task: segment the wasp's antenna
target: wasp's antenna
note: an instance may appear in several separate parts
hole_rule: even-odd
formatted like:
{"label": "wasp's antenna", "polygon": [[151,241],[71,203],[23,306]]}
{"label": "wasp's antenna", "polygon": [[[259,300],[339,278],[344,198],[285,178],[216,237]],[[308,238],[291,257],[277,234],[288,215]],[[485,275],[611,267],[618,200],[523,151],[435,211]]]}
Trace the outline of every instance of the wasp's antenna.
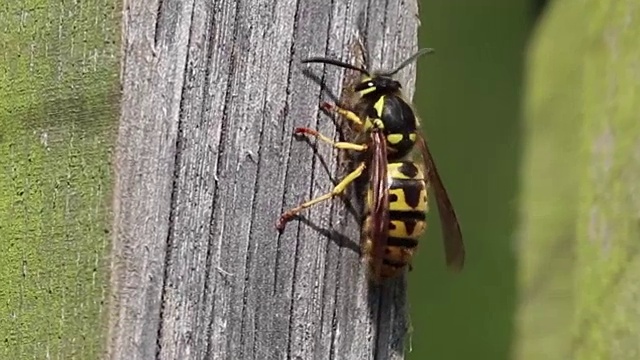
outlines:
{"label": "wasp's antenna", "polygon": [[305,63],[322,63],[329,64],[344,68],[353,70],[358,71],[368,76],[370,75],[369,72],[362,68],[357,67],[353,65],[336,60],[328,58],[318,57],[314,57],[305,59],[300,62]]}
{"label": "wasp's antenna", "polygon": [[419,57],[426,54],[430,54],[435,52],[436,51],[432,48],[423,48],[411,56],[403,62],[395,69],[389,72],[384,73],[380,74],[386,76],[391,76],[395,74],[411,63],[413,62]]}

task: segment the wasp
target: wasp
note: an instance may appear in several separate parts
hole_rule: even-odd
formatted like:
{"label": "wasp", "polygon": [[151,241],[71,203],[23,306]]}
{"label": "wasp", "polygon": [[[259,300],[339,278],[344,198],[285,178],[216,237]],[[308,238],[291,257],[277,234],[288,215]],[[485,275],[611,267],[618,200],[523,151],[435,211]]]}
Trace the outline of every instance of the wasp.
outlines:
{"label": "wasp", "polygon": [[[349,185],[366,174],[368,181],[362,230],[361,246],[375,280],[395,277],[411,266],[411,262],[420,238],[426,230],[426,214],[428,210],[428,188],[434,189],[442,229],[446,263],[451,270],[458,271],[464,267],[465,249],[457,216],[440,177],[426,140],[422,133],[420,122],[412,105],[402,93],[401,84],[392,77],[423,54],[434,52],[429,48],[424,48],[412,55],[391,71],[370,72],[366,69],[330,58],[316,57],[305,59],[301,63],[323,63],[357,71],[363,75],[350,92],[356,97],[351,109],[325,102],[321,106],[325,111],[338,114],[348,121],[358,134],[356,142],[336,142],[314,130],[306,128],[295,128],[295,133],[314,137],[339,149],[361,152],[364,160],[328,193],[308,201],[282,214],[276,225],[281,232],[286,223],[303,210],[318,203],[343,194]],[[421,161],[414,161],[417,147],[421,156]]]}

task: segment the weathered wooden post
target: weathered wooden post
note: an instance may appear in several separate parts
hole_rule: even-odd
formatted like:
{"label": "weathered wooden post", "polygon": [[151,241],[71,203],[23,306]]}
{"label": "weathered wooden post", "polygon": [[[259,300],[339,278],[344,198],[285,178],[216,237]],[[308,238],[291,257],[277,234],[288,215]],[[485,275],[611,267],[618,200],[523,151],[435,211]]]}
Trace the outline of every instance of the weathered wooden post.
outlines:
{"label": "weathered wooden post", "polygon": [[[309,126],[335,136],[337,129],[332,119],[319,111],[318,104],[329,96],[299,63],[300,58],[327,54],[346,60],[354,58],[353,43],[365,41],[374,67],[392,67],[417,49],[418,8],[415,1],[354,0],[329,2],[323,0],[277,1],[224,0],[211,2],[166,0],[162,1],[128,1],[124,14],[122,78],[123,84],[122,114],[117,148],[111,319],[108,350],[112,359],[277,359],[402,359],[406,332],[404,280],[399,280],[371,293],[358,253],[359,225],[340,199],[315,207],[304,215],[310,223],[293,221],[281,236],[273,227],[281,211],[304,198],[326,192],[342,166],[333,148],[317,146],[317,155],[307,141],[296,141],[291,133],[295,126]],[[340,94],[345,71],[318,65],[308,68],[333,94]],[[403,70],[400,77],[408,94],[413,94],[415,65]]]}

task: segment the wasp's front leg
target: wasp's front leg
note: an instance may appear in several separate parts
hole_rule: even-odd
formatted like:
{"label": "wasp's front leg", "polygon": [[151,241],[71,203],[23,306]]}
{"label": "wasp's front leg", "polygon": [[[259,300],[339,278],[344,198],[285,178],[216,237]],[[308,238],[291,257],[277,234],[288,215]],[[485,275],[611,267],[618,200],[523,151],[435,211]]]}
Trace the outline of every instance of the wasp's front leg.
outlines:
{"label": "wasp's front leg", "polygon": [[352,123],[357,131],[362,131],[364,125],[363,121],[359,118],[357,114],[350,110],[341,107],[335,104],[327,102],[322,102],[320,106],[322,109],[330,113],[336,113],[342,116]]}

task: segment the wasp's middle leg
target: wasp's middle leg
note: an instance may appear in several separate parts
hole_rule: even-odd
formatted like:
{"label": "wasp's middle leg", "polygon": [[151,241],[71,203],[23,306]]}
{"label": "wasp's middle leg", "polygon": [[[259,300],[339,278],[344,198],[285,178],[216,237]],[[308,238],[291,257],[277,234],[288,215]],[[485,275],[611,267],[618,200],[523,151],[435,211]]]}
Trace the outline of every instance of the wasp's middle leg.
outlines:
{"label": "wasp's middle leg", "polygon": [[315,130],[309,128],[299,127],[294,129],[294,133],[299,135],[301,134],[313,136],[324,142],[328,143],[334,147],[339,149],[359,151],[367,151],[367,146],[363,144],[359,144],[348,142],[335,142],[328,137],[322,134]]}

